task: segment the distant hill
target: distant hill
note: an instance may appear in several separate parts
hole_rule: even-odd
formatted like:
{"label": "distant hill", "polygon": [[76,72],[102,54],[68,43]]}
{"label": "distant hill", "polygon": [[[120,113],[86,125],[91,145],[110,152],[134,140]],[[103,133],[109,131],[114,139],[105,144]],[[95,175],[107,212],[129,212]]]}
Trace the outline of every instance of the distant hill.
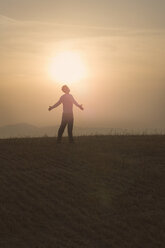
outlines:
{"label": "distant hill", "polygon": [[[53,126],[37,127],[37,126],[25,123],[17,123],[19,124],[11,125],[7,125],[0,127],[0,137],[1,139],[6,138],[12,138],[19,137],[17,138],[28,137],[41,137],[45,136],[52,137],[56,136],[58,131],[59,126]],[[100,135],[121,134],[156,134],[164,134],[165,130],[160,130],[142,129],[136,129],[116,128],[111,128],[113,127],[107,128],[103,128],[79,127],[75,126],[74,129],[74,135],[76,136],[89,135]],[[67,134],[67,129],[64,134],[65,137]]]}
{"label": "distant hill", "polygon": [[[40,137],[47,136],[52,137],[57,135],[58,129],[60,127],[56,126],[52,126],[38,127],[37,126],[25,123],[17,123],[19,124],[12,125],[8,125],[0,127],[0,138],[9,138],[20,137],[18,138],[25,137]],[[105,134],[106,135],[111,133],[115,130],[111,128],[90,128],[74,127],[74,135],[78,136],[85,135]],[[68,133],[66,132],[65,131],[64,136]]]}
{"label": "distant hill", "polygon": [[32,125],[24,123],[21,123],[13,125],[8,125],[1,127],[0,128],[0,138],[4,138],[23,137],[40,137],[45,135],[50,136],[54,136],[57,131],[57,127],[49,126],[51,127],[42,127],[42,128]]}

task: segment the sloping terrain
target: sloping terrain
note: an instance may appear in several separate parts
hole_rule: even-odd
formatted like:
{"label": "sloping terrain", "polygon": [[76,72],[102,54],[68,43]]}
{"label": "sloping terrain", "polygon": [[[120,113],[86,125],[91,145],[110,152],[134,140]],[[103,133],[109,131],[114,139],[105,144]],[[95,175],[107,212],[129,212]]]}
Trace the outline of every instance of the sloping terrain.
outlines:
{"label": "sloping terrain", "polygon": [[0,247],[5,248],[98,248],[110,247],[115,248],[164,247],[165,229],[164,207],[165,199],[163,190],[165,185],[165,136],[88,136],[84,137],[76,137],[76,144],[69,144],[65,137],[62,144],[57,144],[54,138],[9,139],[0,141]]}

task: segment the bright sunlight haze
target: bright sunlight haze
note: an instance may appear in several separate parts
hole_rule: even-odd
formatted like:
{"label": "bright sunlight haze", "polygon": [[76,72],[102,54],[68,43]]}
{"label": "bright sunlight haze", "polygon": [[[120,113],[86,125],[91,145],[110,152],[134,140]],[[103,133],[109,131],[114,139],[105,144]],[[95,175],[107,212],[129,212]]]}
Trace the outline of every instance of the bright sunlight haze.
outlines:
{"label": "bright sunlight haze", "polygon": [[78,83],[79,81],[87,76],[85,65],[82,60],[81,55],[77,52],[78,53],[71,51],[63,51],[55,56],[51,61],[49,71],[51,78],[58,82],[66,84],[68,83],[70,84],[74,83]]}
{"label": "bright sunlight haze", "polygon": [[0,26],[1,30],[0,47],[1,58],[0,63],[0,126],[21,123],[26,123],[38,126],[56,126],[60,125],[62,105],[50,113],[47,107],[57,102],[62,94],[61,87],[64,83],[68,85],[75,100],[84,105],[84,112],[74,107],[75,127],[85,127],[143,129],[161,129],[165,127],[165,117],[164,113],[165,105],[165,51],[164,47],[165,41],[165,1],[161,0],[104,0],[100,1],[88,0],[84,1],[76,0],[53,0],[38,0],[34,1],[18,0],[10,1],[0,1]]}

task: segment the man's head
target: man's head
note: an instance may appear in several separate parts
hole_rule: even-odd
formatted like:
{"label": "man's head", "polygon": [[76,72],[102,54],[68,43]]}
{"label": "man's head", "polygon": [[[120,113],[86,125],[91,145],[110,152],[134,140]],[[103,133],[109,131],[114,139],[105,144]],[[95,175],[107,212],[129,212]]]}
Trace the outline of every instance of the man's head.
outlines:
{"label": "man's head", "polygon": [[67,85],[63,85],[62,88],[61,88],[64,93],[69,94],[70,90],[68,86]]}

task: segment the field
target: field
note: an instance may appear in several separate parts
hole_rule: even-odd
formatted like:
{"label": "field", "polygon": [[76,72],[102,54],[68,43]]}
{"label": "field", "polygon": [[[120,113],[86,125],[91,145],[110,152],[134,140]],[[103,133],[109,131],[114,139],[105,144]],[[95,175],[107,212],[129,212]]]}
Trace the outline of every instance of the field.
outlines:
{"label": "field", "polygon": [[33,138],[0,140],[0,248],[7,248],[122,248],[151,248],[164,247],[165,233],[165,198],[164,194],[165,182],[165,136],[161,135],[121,136],[91,136],[77,137],[74,144],[69,144],[65,137],[62,144],[56,144],[55,138]]}

